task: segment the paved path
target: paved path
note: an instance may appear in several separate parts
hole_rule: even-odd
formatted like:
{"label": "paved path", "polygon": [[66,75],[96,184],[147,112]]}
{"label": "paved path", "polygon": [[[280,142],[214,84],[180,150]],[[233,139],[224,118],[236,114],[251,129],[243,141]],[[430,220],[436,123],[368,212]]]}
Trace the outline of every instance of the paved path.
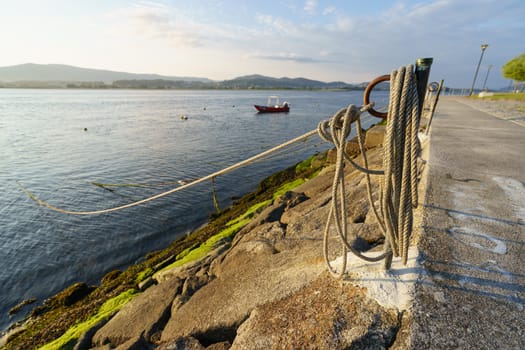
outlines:
{"label": "paved path", "polygon": [[419,245],[423,273],[416,286],[412,340],[413,349],[525,349],[525,127],[477,110],[461,102],[462,98],[442,97],[432,123],[428,167],[428,184],[423,217],[423,231]]}

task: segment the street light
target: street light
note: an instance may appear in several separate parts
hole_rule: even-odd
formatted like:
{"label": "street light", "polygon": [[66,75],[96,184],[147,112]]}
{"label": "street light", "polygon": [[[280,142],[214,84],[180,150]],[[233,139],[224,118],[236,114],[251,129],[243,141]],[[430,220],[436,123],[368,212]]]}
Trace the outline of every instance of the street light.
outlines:
{"label": "street light", "polygon": [[473,92],[475,83],[478,73],[479,69],[483,56],[484,52],[488,46],[488,44],[482,44],[481,47],[481,54],[474,77],[471,89],[470,90],[469,96],[471,96]]}
{"label": "street light", "polygon": [[483,90],[487,89],[486,88],[486,85],[489,74],[491,69],[492,69],[493,65],[488,65],[487,73],[485,78],[483,86]]}

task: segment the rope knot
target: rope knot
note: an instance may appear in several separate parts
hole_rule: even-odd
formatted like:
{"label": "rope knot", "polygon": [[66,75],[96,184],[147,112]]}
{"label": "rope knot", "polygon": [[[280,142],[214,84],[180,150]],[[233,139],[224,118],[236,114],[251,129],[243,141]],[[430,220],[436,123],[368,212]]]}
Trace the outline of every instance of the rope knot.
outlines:
{"label": "rope knot", "polygon": [[339,110],[327,121],[320,122],[318,126],[318,132],[321,138],[328,142],[333,143],[338,148],[344,146],[344,142],[351,132],[351,123],[357,120],[361,113],[360,109],[352,104],[347,107]]}
{"label": "rope knot", "polygon": [[339,130],[343,128],[345,116],[345,115],[341,113],[333,116],[333,117],[330,121],[330,125],[332,129],[337,130]]}

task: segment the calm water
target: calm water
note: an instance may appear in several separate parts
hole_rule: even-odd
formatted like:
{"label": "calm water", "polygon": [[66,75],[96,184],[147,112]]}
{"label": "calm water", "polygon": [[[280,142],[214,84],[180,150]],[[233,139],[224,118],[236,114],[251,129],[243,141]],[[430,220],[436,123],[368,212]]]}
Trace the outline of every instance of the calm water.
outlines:
{"label": "calm water", "polygon": [[[147,252],[164,247],[170,242],[206,221],[213,208],[211,185],[206,183],[145,205],[106,215],[81,217],[59,214],[39,206],[21,191],[20,184],[42,199],[61,207],[79,210],[95,210],[124,204],[159,193],[177,186],[176,181],[201,177],[244,159],[315,128],[317,123],[350,103],[361,104],[361,92],[276,92],[291,104],[291,112],[287,114],[259,115],[254,112],[253,103],[265,103],[267,91],[150,91],[90,90],[22,90],[0,89],[0,243],[0,331],[24,315],[9,317],[7,311],[22,300],[35,297],[40,302],[68,285],[80,281],[95,283],[108,271],[126,266],[141,259]],[[253,190],[262,178],[329,147],[316,136],[271,158],[215,179],[221,207],[231,204],[231,198]],[[116,187],[110,192],[91,183],[144,184],[144,187]],[[186,115],[188,120],[182,121],[180,115]]]}

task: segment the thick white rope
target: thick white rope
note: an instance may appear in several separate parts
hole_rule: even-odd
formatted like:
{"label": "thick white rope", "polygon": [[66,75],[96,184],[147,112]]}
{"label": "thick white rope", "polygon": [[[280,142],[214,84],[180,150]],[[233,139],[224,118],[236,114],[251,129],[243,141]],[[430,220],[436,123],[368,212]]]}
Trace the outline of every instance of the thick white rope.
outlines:
{"label": "thick white rope", "polygon": [[227,173],[255,162],[269,155],[287,147],[293,144],[304,140],[318,133],[317,130],[312,130],[302,135],[290,140],[270,149],[253,156],[245,160],[213,173],[183,185],[144,199],[119,206],[100,210],[88,211],[77,211],[60,208],[40,199],[19,184],[19,185],[26,194],[40,205],[57,212],[73,215],[96,215],[114,212],[147,203],[152,201],[191,187],[203,182],[210,180],[216,177]]}
{"label": "thick white rope", "polygon": [[[417,136],[418,102],[417,88],[413,66],[409,65],[391,73],[390,102],[384,144],[383,171],[369,170],[360,123],[360,115],[366,108],[360,110],[352,105],[340,111],[330,120],[319,124],[318,130],[321,137],[335,145],[337,157],[332,190],[332,199],[324,234],[323,253],[330,273],[340,279],[346,272],[346,257],[348,250],[363,260],[371,262],[386,259],[385,268],[389,268],[392,256],[401,256],[405,265],[407,260],[409,240],[412,227],[412,207],[417,205],[417,158],[419,147]],[[365,172],[367,180],[367,192],[371,208],[385,237],[385,251],[378,256],[369,257],[354,249],[348,241],[344,176],[344,159],[349,160],[354,166],[356,165],[345,152],[346,139],[350,132],[350,124],[357,121],[358,139],[364,166],[355,166],[359,170]],[[329,233],[333,221],[342,246],[342,265],[339,271],[331,267],[328,249]],[[370,175],[384,175],[380,192],[380,212],[375,206],[372,192]]]}

